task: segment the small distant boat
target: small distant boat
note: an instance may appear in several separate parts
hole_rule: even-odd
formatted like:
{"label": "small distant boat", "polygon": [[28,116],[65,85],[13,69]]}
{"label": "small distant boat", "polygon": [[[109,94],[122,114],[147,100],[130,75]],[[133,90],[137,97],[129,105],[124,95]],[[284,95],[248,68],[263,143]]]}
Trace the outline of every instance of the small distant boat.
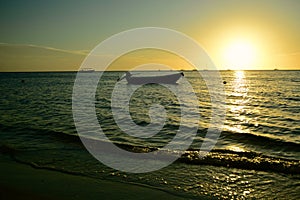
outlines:
{"label": "small distant boat", "polygon": [[166,75],[156,76],[133,76],[130,72],[126,72],[125,76],[117,80],[119,81],[125,78],[127,80],[128,84],[152,84],[150,83],[157,84],[175,84],[184,74],[183,72],[179,73]]}
{"label": "small distant boat", "polygon": [[82,68],[82,70],[81,68],[79,72],[89,73],[94,72],[95,72],[95,69],[91,68]]}

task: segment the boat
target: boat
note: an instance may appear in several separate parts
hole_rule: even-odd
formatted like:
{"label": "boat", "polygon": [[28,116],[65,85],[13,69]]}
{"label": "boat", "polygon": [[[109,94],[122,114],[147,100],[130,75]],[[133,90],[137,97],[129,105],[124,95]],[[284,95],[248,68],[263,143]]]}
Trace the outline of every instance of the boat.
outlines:
{"label": "boat", "polygon": [[83,68],[78,71],[80,72],[88,73],[95,72],[95,69],[91,68]]}
{"label": "boat", "polygon": [[118,79],[118,81],[119,81],[125,78],[127,80],[128,84],[176,84],[176,83],[184,74],[183,72],[179,73],[166,75],[156,76],[133,76],[130,72],[126,72],[126,73],[123,77]]}

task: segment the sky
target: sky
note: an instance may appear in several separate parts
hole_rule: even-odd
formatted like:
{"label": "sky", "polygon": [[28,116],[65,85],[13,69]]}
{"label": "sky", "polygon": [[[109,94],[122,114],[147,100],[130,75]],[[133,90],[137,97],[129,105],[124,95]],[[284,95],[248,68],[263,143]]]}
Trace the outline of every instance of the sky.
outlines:
{"label": "sky", "polygon": [[[225,0],[214,1],[210,0],[155,0],[151,1],[145,0],[109,0],[105,1],[93,0],[82,1],[76,0],[39,0],[29,0],[25,1],[19,0],[9,1],[0,0],[0,71],[60,71],[77,70],[90,51],[100,43],[113,35],[130,29],[142,27],[159,27],[172,29],[183,33],[197,41],[206,51],[218,69],[300,69],[300,0],[253,0],[249,1]],[[160,57],[155,61],[170,60],[167,65],[174,65],[174,68],[182,67],[188,70],[188,66],[178,66],[173,56],[163,56],[159,52],[147,54],[148,50],[144,54]],[[117,68],[124,69],[129,65],[134,65],[135,56],[131,54],[123,63],[119,62]]]}

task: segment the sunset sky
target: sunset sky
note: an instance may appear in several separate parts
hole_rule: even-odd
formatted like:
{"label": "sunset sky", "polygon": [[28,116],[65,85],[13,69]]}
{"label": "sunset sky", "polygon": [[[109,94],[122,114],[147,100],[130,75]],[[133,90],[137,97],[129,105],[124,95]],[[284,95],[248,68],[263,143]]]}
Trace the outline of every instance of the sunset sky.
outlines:
{"label": "sunset sky", "polygon": [[[229,0],[219,1],[203,0],[193,1],[171,0],[149,1],[144,0],[76,1],[60,1],[56,0],[48,1],[29,0],[25,1],[1,1],[0,12],[0,71],[55,71],[78,70],[85,56],[100,42],[113,35],[129,29],[141,27],[160,27],[172,29],[184,33],[197,41],[205,50],[219,69],[300,69],[300,1],[294,0],[267,0],[237,1]],[[134,54],[126,60],[126,65],[134,64]],[[175,66],[174,60],[168,63]]]}

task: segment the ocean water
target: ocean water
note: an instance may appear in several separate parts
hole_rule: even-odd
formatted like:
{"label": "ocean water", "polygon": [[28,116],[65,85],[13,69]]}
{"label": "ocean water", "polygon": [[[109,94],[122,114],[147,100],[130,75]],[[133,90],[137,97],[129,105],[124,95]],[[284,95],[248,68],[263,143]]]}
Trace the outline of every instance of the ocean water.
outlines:
{"label": "ocean water", "polygon": [[[154,172],[137,174],[125,173],[109,168],[97,160],[85,149],[77,135],[72,113],[72,95],[73,87],[76,76],[76,72],[18,73],[0,73],[0,138],[1,152],[8,152],[2,149],[14,149],[14,158],[19,162],[42,168],[91,177],[95,179],[102,179],[139,184],[164,190],[182,196],[193,199],[202,198],[230,199],[259,198],[300,199],[300,71],[220,71],[221,75],[226,84],[220,83],[225,88],[226,102],[226,116],[221,134],[212,152],[205,158],[199,159],[197,152],[201,146],[210,123],[211,115],[211,101],[205,82],[197,72],[185,72],[185,77],[191,84],[199,101],[191,102],[198,105],[200,117],[197,133],[193,143],[180,159],[167,167]],[[157,134],[150,138],[145,139],[135,138],[123,133],[114,120],[111,109],[111,95],[117,79],[123,72],[105,72],[99,83],[95,97],[95,107],[98,121],[107,137],[121,148],[135,152],[153,151],[166,145],[177,133],[180,123],[180,104],[175,95],[164,86],[153,84],[146,85],[135,91],[130,100],[130,112],[132,120],[138,125],[144,127],[150,123],[149,111],[150,105],[157,104],[164,106],[167,116],[164,126]],[[87,137],[93,140],[97,140],[94,135],[87,132]],[[176,85],[171,87],[178,87],[181,81]]]}

